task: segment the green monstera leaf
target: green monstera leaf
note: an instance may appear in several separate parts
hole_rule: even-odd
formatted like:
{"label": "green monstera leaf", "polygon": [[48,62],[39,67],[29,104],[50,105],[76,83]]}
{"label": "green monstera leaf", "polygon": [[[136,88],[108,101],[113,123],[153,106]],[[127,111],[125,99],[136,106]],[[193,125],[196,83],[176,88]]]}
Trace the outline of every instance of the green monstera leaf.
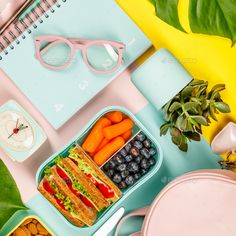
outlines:
{"label": "green monstera leaf", "polygon": [[[231,39],[233,44],[236,42],[236,0],[189,0],[189,7],[188,11],[190,28],[192,32],[205,34],[214,35],[225,37]],[[180,30],[185,31],[182,26],[179,19],[178,12],[178,8],[179,0],[150,0],[155,5],[156,11],[157,16],[162,20],[174,27]]]}
{"label": "green monstera leaf", "polygon": [[1,159],[0,160],[0,174],[1,178],[0,183],[0,230],[9,218],[18,210],[23,210],[27,209],[24,205],[21,199],[21,197],[19,191],[15,182],[7,168]]}

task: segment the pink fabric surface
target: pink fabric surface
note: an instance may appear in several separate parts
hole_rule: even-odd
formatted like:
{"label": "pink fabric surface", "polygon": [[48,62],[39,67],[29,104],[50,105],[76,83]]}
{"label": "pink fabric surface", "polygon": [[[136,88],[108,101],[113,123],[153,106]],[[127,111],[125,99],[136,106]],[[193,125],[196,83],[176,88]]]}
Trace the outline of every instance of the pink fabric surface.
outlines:
{"label": "pink fabric surface", "polygon": [[147,103],[147,102],[130,81],[130,71],[126,70],[112,83],[100,93],[81,110],[65,124],[62,128],[57,131],[53,129],[40,113],[34,108],[30,102],[17,88],[4,73],[0,71],[0,105],[10,99],[14,99],[28,111],[38,122],[43,128],[47,134],[48,138],[48,142],[41,147],[39,151],[23,163],[18,163],[13,161],[0,150],[0,156],[8,167],[16,181],[21,193],[23,200],[26,202],[32,198],[36,193],[35,177],[37,169],[41,163],[61,148],[74,136],[78,133],[81,129],[98,111],[107,106],[114,105],[118,105],[123,106],[135,113],[142,109]]}

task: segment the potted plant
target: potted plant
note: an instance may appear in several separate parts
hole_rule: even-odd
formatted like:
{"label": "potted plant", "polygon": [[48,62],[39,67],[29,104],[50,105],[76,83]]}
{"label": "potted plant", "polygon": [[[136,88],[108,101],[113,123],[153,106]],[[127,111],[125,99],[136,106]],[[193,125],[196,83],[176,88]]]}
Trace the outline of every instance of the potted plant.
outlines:
{"label": "potted plant", "polygon": [[201,126],[209,126],[212,119],[217,121],[216,114],[220,113],[226,113],[230,112],[230,108],[228,104],[223,101],[221,97],[220,92],[225,89],[225,84],[217,84],[209,91],[207,90],[208,86],[208,82],[201,80],[193,80],[180,92],[167,103],[163,108],[165,123],[161,126],[160,131],[160,135],[165,135],[169,130],[173,143],[178,146],[179,149],[186,152],[188,148],[188,142],[192,140],[196,141],[200,141],[202,132]]}

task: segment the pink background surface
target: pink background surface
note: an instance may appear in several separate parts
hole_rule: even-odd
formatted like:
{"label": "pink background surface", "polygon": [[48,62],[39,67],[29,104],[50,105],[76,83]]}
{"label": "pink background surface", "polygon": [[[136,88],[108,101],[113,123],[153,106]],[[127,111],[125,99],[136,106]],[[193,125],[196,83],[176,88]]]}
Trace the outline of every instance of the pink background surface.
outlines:
{"label": "pink background surface", "polygon": [[50,126],[50,125],[45,119],[33,106],[28,99],[24,96],[4,73],[0,71],[0,105],[11,99],[15,100],[27,110],[38,122],[43,128],[47,134],[49,140],[35,154],[23,163],[18,163],[13,161],[0,150],[0,156],[8,167],[16,181],[21,193],[23,200],[26,202],[32,198],[37,192],[35,181],[35,176],[38,168],[41,163],[61,148],[80,131],[80,130],[98,111],[107,106],[112,105],[118,105],[123,106],[135,113],[142,109],[147,103],[147,102],[134,86],[130,80],[131,71],[126,70],[112,83],[100,93],[72,118],[61,128],[57,131]]}

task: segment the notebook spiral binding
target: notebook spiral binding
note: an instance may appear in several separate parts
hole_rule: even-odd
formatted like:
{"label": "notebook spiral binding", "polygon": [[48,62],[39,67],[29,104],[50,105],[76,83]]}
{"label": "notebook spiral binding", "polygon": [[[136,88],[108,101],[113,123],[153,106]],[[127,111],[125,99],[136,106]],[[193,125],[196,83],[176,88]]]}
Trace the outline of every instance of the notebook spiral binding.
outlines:
{"label": "notebook spiral binding", "polygon": [[[20,44],[20,41],[25,39],[27,34],[31,34],[32,30],[30,28],[31,25],[35,30],[38,27],[36,23],[34,22],[38,21],[40,24],[44,22],[44,18],[46,19],[50,17],[50,14],[55,12],[56,8],[60,8],[61,6],[61,2],[60,4],[58,0],[43,0],[39,3],[38,3],[36,7],[28,14],[26,16],[23,20],[20,20],[13,24],[8,27],[4,33],[0,37],[0,54],[1,54],[3,51],[4,55],[8,55],[9,51],[10,50],[14,50],[13,42],[16,42],[16,44]],[[63,4],[69,0],[60,0]],[[1,57],[0,55],[0,61],[3,59],[2,55]]]}

